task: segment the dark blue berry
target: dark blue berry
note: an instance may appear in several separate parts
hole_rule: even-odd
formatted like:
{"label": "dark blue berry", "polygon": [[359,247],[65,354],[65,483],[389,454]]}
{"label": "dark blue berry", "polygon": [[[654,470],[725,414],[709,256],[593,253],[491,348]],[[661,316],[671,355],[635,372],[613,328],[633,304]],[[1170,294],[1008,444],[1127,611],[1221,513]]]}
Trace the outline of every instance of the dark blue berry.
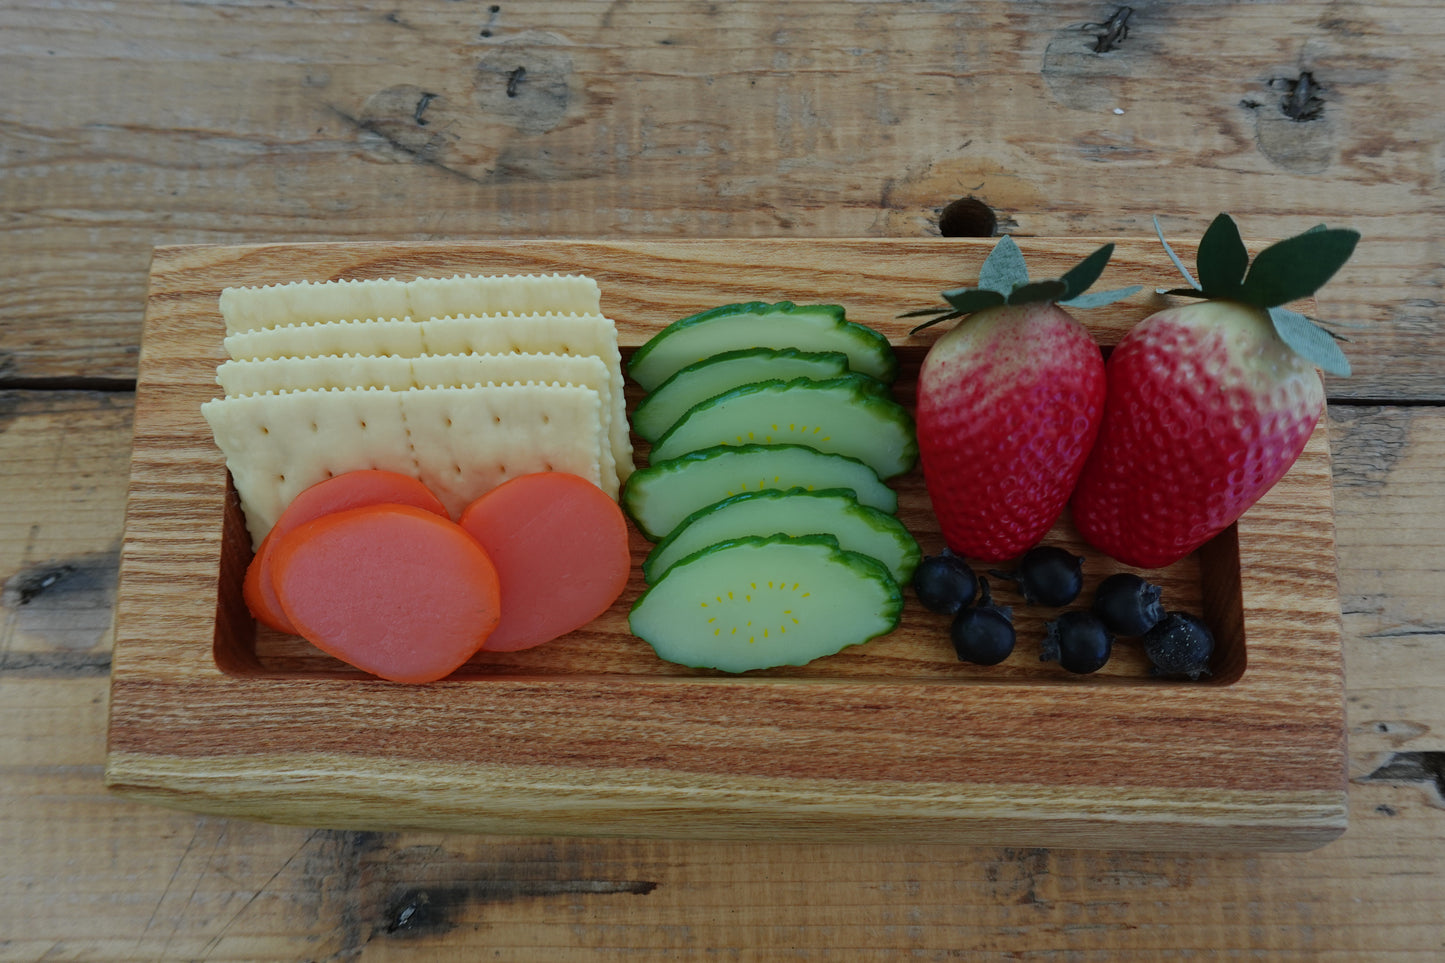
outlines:
{"label": "dark blue berry", "polygon": [[1045,637],[1041,649],[1040,661],[1056,661],[1067,671],[1079,674],[1092,673],[1103,667],[1111,657],[1112,637],[1102,622],[1090,612],[1070,611],[1045,624]]}
{"label": "dark blue berry", "polygon": [[995,665],[1005,660],[1012,653],[1016,640],[1011,608],[993,605],[986,579],[979,579],[981,595],[977,606],[964,608],[957,613],[951,626],[950,637],[959,660],[981,665]]}
{"label": "dark blue berry", "polygon": [[1039,546],[1028,551],[1021,557],[1017,570],[1013,572],[990,571],[993,575],[1016,582],[1028,603],[1054,607],[1069,605],[1079,594],[1083,586],[1082,564],[1084,559],[1058,547],[1050,546]]}
{"label": "dark blue berry", "polygon": [[1214,650],[1214,639],[1209,629],[1200,619],[1183,612],[1170,612],[1144,635],[1143,642],[1145,653],[1153,664],[1153,674],[1161,676],[1186,676],[1193,681],[1209,673],[1208,665]]}
{"label": "dark blue berry", "polygon": [[952,615],[972,602],[978,590],[978,581],[971,567],[960,557],[946,549],[939,555],[925,557],[915,569],[912,582],[916,594],[923,605],[933,611]]}
{"label": "dark blue berry", "polygon": [[1093,611],[1109,630],[1119,636],[1132,637],[1143,635],[1164,617],[1160,587],[1133,573],[1117,573],[1105,579],[1098,587],[1093,605]]}

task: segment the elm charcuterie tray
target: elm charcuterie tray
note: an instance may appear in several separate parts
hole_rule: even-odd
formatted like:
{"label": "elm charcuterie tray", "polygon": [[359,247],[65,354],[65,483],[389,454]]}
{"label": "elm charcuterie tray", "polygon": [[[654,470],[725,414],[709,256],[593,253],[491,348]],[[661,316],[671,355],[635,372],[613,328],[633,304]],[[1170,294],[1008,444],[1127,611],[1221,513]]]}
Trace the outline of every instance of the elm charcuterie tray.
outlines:
{"label": "elm charcuterie tray", "polygon": [[[1345,717],[1328,437],[1323,420],[1291,472],[1236,524],[1185,560],[1149,576],[1163,584],[1168,606],[1202,614],[1219,640],[1211,677],[1196,683],[1152,679],[1137,645],[1121,641],[1103,672],[1074,677],[1037,657],[1047,611],[1036,611],[999,585],[999,601],[1017,607],[1019,646],[1004,664],[986,668],[959,663],[947,640],[947,618],[925,611],[911,595],[898,631],[805,666],[732,676],[665,663],[627,630],[627,609],[644,588],[639,569],[614,607],[587,627],[531,651],[479,654],[447,681],[414,687],[372,680],[293,637],[256,627],[240,596],[251,547],[225,465],[198,407],[214,396],[225,327],[216,304],[222,287],[301,280],[518,273],[587,273],[601,285],[603,313],[615,320],[624,357],[671,321],[722,303],[754,300],[836,303],[889,338],[901,359],[895,398],[911,406],[917,369],[937,330],[911,335],[901,312],[937,303],[939,291],[975,280],[991,240],[909,239],[554,240],[165,247],[154,252],[141,356],[111,692],[106,784],[120,794],[195,811],[328,828],[423,829],[490,833],[874,842],[939,842],[1191,851],[1314,849],[1346,828]],[[1174,270],[1156,240],[1121,241],[1100,286],[1163,285]],[[918,470],[895,480],[901,518],[928,554],[943,547]],[[1143,294],[1078,316],[1106,348],[1163,302]],[[1102,241],[1019,238],[1036,277],[1056,276]],[[1119,566],[1082,543],[1066,515],[1047,539],[1087,556],[1085,594]],[[635,561],[651,547],[632,530]]]}

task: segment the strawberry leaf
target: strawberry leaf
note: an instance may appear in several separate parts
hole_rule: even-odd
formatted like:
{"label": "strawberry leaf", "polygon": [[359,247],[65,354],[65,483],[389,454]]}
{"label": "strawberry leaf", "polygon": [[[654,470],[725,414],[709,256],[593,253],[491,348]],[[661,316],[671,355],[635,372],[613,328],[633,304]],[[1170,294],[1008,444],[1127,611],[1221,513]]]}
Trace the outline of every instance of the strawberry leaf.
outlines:
{"label": "strawberry leaf", "polygon": [[1308,231],[1272,245],[1257,255],[1237,295],[1240,300],[1264,308],[1274,307],[1309,296],[1326,283],[1350,257],[1360,237],[1354,230],[1325,228]]}
{"label": "strawberry leaf", "polygon": [[910,329],[910,335],[915,334],[933,325],[963,317],[965,316],[965,312],[957,311],[948,311],[938,312],[931,309],[923,311],[916,311],[905,314],[899,317],[918,316],[929,314],[936,314],[931,319]]}
{"label": "strawberry leaf", "polygon": [[1164,237],[1157,215],[1153,221],[1157,236],[1169,257],[1176,267],[1192,288],[1197,290],[1201,287],[1188,270],[1181,259],[1172,248]]}
{"label": "strawberry leaf", "polygon": [[978,287],[963,287],[941,292],[949,308],[928,308],[903,313],[898,317],[931,317],[928,321],[914,328],[912,334],[935,324],[1002,305],[1019,305],[1031,303],[1065,303],[1075,307],[1097,307],[1127,297],[1141,289],[1137,286],[1092,294],[1084,293],[1101,274],[1114,250],[1114,244],[1107,244],[1090,255],[1059,279],[1030,282],[1022,253],[1011,237],[1005,235],[997,243],[981,267]]}
{"label": "strawberry leaf", "polygon": [[1212,297],[1223,299],[1236,297],[1249,265],[1249,255],[1235,222],[1227,213],[1221,213],[1212,222],[1201,239],[1198,251],[1197,266],[1200,286]]}
{"label": "strawberry leaf", "polygon": [[978,288],[1007,295],[1016,288],[1028,283],[1028,272],[1022,253],[1015,241],[1009,235],[1003,235],[986,259],[980,271]]}
{"label": "strawberry leaf", "polygon": [[1071,300],[1083,294],[1099,278],[1116,248],[1112,242],[1104,245],[1068,271],[1060,279],[1066,284],[1066,292],[1061,300]]}
{"label": "strawberry leaf", "polygon": [[1348,376],[1352,373],[1350,363],[1336,342],[1335,337],[1305,316],[1278,306],[1270,306],[1267,310],[1276,332],[1289,348],[1326,372],[1335,375]]}
{"label": "strawberry leaf", "polygon": [[1128,287],[1083,294],[1076,297],[1059,301],[1059,305],[1084,309],[1101,307],[1129,297],[1141,290],[1143,286],[1138,285]]}
{"label": "strawberry leaf", "polygon": [[1006,303],[1007,299],[1005,293],[977,288],[960,288],[941,293],[943,297],[957,312],[972,313]]}
{"label": "strawberry leaf", "polygon": [[1028,283],[1016,287],[1007,297],[1007,304],[1012,305],[1019,305],[1037,302],[1053,303],[1058,301],[1067,291],[1067,284],[1062,280],[1055,279]]}

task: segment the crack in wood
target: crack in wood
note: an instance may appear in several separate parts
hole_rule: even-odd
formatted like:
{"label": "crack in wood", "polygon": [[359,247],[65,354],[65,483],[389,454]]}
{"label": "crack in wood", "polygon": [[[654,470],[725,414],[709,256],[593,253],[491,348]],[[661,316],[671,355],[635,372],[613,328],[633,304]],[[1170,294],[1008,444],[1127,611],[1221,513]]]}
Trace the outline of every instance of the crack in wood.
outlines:
{"label": "crack in wood", "polygon": [[509,73],[506,84],[506,96],[510,98],[515,98],[518,94],[518,88],[522,80],[525,78],[526,70],[525,66],[518,66]]}
{"label": "crack in wood", "polygon": [[58,679],[103,678],[111,672],[112,658],[110,652],[11,652],[0,653],[0,677],[15,678],[43,678]]}
{"label": "crack in wood", "polygon": [[1085,23],[1082,29],[1101,32],[1095,33],[1095,42],[1092,48],[1093,52],[1101,54],[1117,49],[1129,35],[1129,21],[1134,12],[1133,8],[1126,6],[1120,6],[1109,19],[1101,23]]}
{"label": "crack in wood", "polygon": [[480,186],[486,186],[483,180],[441,162],[424,146],[420,147],[406,142],[385,130],[383,125],[376,120],[359,118],[331,104],[327,104],[326,108],[336,116],[356,129],[379,137],[390,147],[410,157],[417,162],[426,166],[432,167],[468,182]]}
{"label": "crack in wood", "polygon": [[1370,773],[1358,780],[1362,782],[1421,784],[1427,787],[1427,794],[1432,805],[1438,808],[1445,808],[1445,751],[1437,750],[1394,752]]}
{"label": "crack in wood", "polygon": [[1303,71],[1295,78],[1278,78],[1271,84],[1284,87],[1285,94],[1280,104],[1281,112],[1290,119],[1297,122],[1306,122],[1319,119],[1324,111],[1324,100],[1319,95],[1323,89],[1317,82],[1311,71]]}
{"label": "crack in wood", "polygon": [[420,96],[413,114],[413,120],[420,126],[425,126],[428,122],[423,116],[427,108],[430,104],[438,95],[430,92],[423,92]]}

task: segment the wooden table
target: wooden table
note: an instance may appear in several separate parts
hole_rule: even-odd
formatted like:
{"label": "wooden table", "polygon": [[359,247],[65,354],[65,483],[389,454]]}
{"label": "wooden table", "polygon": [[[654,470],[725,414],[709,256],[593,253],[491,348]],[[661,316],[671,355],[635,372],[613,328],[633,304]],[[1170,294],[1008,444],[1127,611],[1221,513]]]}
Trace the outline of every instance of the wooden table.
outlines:
{"label": "wooden table", "polygon": [[[128,3],[0,6],[0,815],[0,960],[382,960],[420,949],[427,959],[1024,959],[1441,959],[1445,950],[1445,605],[1439,598],[1445,534],[1445,351],[1432,337],[1445,270],[1440,58],[1445,55],[1445,16],[1433,2],[1136,3],[1116,50],[1092,50],[1115,5],[992,2],[200,4]],[[174,812],[110,798],[101,787],[113,599],[130,444],[132,394],[148,257],[153,244],[281,240],[731,236],[916,236],[936,233],[946,204],[970,196],[987,204],[1008,234],[1142,236],[1157,211],[1173,237],[1196,237],[1218,209],[1235,213],[1249,238],[1278,238],[1324,220],[1364,232],[1359,253],[1318,299],[1324,319],[1362,323],[1348,347],[1357,375],[1329,381],[1351,762],[1351,828],[1339,841],[1304,855],[1178,856],[1030,849],[522,838],[294,829]]]}

